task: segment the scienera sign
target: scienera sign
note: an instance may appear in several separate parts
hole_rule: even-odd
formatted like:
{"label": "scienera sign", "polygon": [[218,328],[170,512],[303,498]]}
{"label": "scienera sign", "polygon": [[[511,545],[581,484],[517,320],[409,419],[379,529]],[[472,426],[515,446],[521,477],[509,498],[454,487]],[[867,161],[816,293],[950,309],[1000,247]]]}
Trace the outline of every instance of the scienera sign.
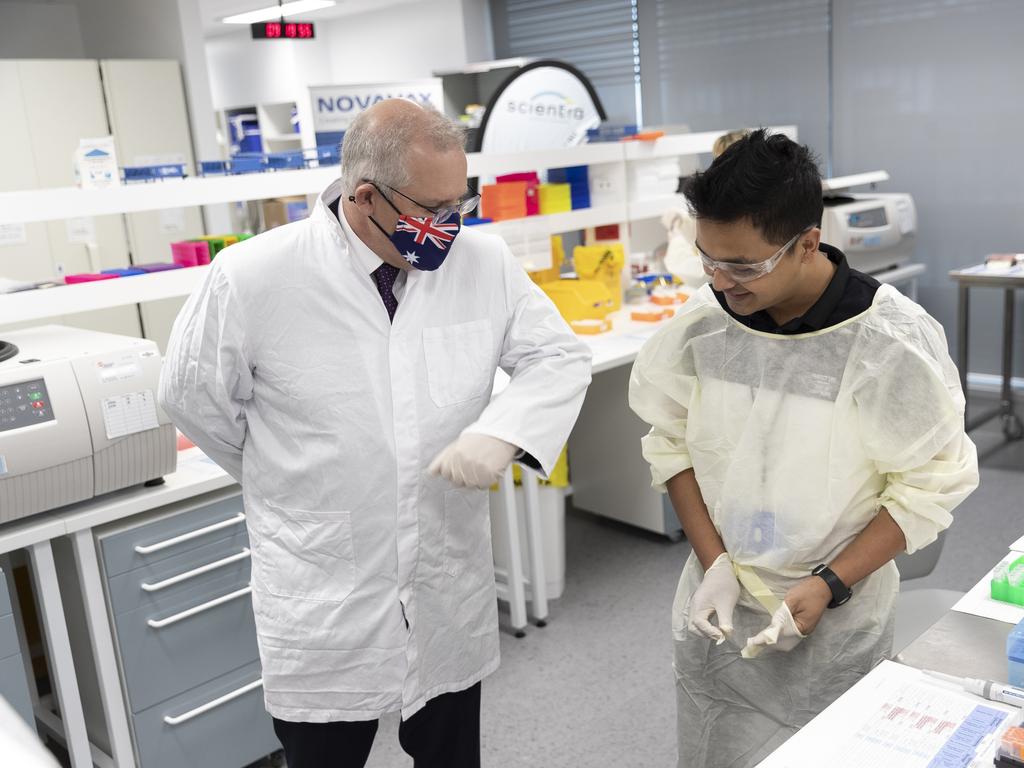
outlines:
{"label": "scienera sign", "polygon": [[393,98],[402,98],[421,104],[430,104],[443,113],[443,96],[440,78],[396,83],[328,86],[315,86],[310,88],[315,132],[320,133],[345,131],[356,116],[378,102]]}
{"label": "scienera sign", "polygon": [[581,106],[575,104],[563,94],[552,91],[545,91],[534,95],[530,100],[508,100],[504,106],[507,112],[539,118],[577,122],[582,121],[586,116],[586,110]]}

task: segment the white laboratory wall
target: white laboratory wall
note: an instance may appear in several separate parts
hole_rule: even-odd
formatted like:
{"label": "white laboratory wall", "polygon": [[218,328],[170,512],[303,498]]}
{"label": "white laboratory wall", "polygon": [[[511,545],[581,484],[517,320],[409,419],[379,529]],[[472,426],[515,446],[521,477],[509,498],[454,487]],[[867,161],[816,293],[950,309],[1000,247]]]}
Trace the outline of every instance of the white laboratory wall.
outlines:
{"label": "white laboratory wall", "polygon": [[218,110],[261,104],[296,101],[309,84],[328,81],[330,74],[330,58],[327,40],[322,37],[309,41],[273,41],[251,40],[248,28],[235,33],[212,38],[205,43],[213,105]]}
{"label": "white laboratory wall", "polygon": [[[834,4],[834,162],[837,175],[885,167],[893,178],[884,188],[912,192],[920,219],[916,245],[917,257],[929,267],[919,286],[920,303],[944,325],[953,349],[956,343],[956,290],[948,275],[949,270],[980,262],[987,253],[1023,250],[1024,220],[1020,214],[1024,168],[1017,127],[1024,123],[1024,51],[1020,44],[1020,30],[1024,28],[1024,3],[1014,0],[918,0],[893,4],[885,0],[845,0]],[[971,372],[998,373],[1001,369],[1002,297],[999,290],[972,290]],[[1016,376],[1024,375],[1024,295],[1017,293]]]}
{"label": "white laboratory wall", "polygon": [[458,68],[468,62],[461,0],[434,0],[430,2],[419,2],[348,17],[328,24],[324,38],[328,40],[331,58],[331,82],[341,83],[380,82],[427,77],[435,70]]}
{"label": "white laboratory wall", "polygon": [[369,83],[429,77],[433,71],[454,68],[494,55],[486,0],[434,0],[430,2],[404,2],[317,23],[317,38],[312,41],[251,41],[248,30],[207,39],[206,48],[213,102],[217,109],[308,99],[307,86],[337,83]]}
{"label": "white laboratory wall", "polygon": [[50,58],[85,58],[79,20],[78,6],[73,2],[55,3],[30,2],[23,0],[16,2],[0,2],[0,58],[11,59],[36,58],[42,56]]}

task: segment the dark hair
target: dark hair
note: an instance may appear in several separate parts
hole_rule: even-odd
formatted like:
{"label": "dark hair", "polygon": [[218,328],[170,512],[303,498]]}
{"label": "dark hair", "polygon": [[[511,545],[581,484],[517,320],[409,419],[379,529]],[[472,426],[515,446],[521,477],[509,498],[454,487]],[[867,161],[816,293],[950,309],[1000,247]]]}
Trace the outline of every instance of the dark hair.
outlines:
{"label": "dark hair", "polygon": [[694,217],[727,223],[748,219],[768,243],[781,245],[806,228],[820,224],[823,208],[821,180],[815,157],[810,149],[780,134],[770,134],[764,129],[759,129],[728,147],[705,172],[698,173],[686,180],[682,189]]}

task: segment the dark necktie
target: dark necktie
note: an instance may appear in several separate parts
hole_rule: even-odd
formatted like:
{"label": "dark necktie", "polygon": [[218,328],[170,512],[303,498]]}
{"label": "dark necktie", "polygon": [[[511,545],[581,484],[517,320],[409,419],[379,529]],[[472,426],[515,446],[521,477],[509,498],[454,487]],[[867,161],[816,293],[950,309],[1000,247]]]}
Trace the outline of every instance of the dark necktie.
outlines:
{"label": "dark necktie", "polygon": [[396,279],[400,271],[399,268],[383,262],[372,274],[376,282],[377,287],[392,322],[397,309],[398,303],[393,291]]}

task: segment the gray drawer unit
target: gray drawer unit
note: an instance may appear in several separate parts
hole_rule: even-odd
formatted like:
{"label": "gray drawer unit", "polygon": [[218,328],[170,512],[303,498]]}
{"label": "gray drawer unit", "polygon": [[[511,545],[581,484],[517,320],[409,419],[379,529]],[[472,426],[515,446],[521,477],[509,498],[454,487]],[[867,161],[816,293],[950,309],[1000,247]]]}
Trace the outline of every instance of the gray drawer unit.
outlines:
{"label": "gray drawer unit", "polygon": [[0,570],[0,616],[8,615],[13,613],[12,604],[8,593],[6,577],[3,570]]}
{"label": "gray drawer unit", "polygon": [[33,730],[36,728],[23,658],[20,654],[16,654],[0,660],[0,694],[24,720]]}
{"label": "gray drawer unit", "polygon": [[20,648],[13,614],[9,614],[5,616],[0,616],[0,659],[16,654],[20,654]]}
{"label": "gray drawer unit", "polygon": [[217,540],[233,536],[245,527],[241,495],[236,492],[229,497],[199,504],[185,502],[171,506],[154,519],[100,535],[99,540],[105,572],[108,578],[187,552]]}
{"label": "gray drawer unit", "polygon": [[274,735],[271,717],[265,712],[262,687],[254,686],[260,679],[259,663],[253,663],[169,700],[134,715],[133,722],[141,768],[240,768],[282,747]]}
{"label": "gray drawer unit", "polygon": [[258,650],[251,598],[248,592],[248,580],[229,575],[205,584],[203,590],[195,590],[185,599],[156,611],[146,607],[115,616],[115,627],[130,711],[138,712],[257,659]]}
{"label": "gray drawer unit", "polygon": [[112,612],[116,615],[147,607],[155,611],[163,610],[194,599],[194,595],[205,589],[206,585],[230,575],[240,586],[249,582],[249,553],[247,532],[241,528],[230,537],[217,540],[170,558],[109,578],[109,596]]}

